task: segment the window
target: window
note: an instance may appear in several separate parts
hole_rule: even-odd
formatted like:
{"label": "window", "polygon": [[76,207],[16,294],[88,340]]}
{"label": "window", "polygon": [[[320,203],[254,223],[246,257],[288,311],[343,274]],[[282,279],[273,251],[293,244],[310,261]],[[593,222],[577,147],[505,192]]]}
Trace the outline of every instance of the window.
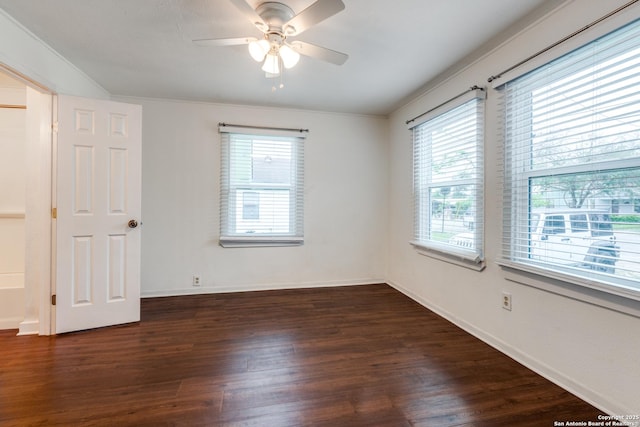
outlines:
{"label": "window", "polygon": [[412,244],[421,249],[459,256],[478,264],[482,261],[483,211],[483,120],[484,90],[473,90],[455,105],[448,105],[448,110],[437,112],[413,128],[414,206],[414,240]]}
{"label": "window", "polygon": [[507,83],[500,87],[504,101],[504,190],[504,228],[503,259],[508,265],[616,294],[640,299],[640,217],[635,208],[640,197],[640,20],[615,31]]}
{"label": "window", "polygon": [[543,232],[544,235],[557,234],[561,234],[565,233],[565,227],[564,216],[560,215],[554,215],[546,217]]}
{"label": "window", "polygon": [[221,128],[222,155],[221,176],[221,233],[220,242],[222,246],[270,246],[303,244],[303,138],[298,136],[276,135],[257,135],[232,132],[225,128]]}
{"label": "window", "polygon": [[260,206],[260,192],[245,191],[242,193],[243,199],[243,220],[260,220],[259,208]]}
{"label": "window", "polygon": [[588,225],[587,218],[585,214],[581,214],[577,215],[570,215],[571,227],[571,232],[588,232]]}

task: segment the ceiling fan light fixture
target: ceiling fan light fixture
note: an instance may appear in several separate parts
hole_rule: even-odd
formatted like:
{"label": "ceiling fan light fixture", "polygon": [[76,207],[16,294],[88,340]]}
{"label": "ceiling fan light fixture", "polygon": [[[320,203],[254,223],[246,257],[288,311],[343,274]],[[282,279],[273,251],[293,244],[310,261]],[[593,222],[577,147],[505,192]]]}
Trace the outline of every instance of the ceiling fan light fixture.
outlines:
{"label": "ceiling fan light fixture", "polygon": [[248,46],[249,52],[251,56],[254,60],[258,62],[262,62],[265,58],[270,49],[270,45],[268,41],[264,39],[260,40],[255,40],[250,42]]}
{"label": "ceiling fan light fixture", "polygon": [[[297,41],[286,41],[288,37],[298,36],[311,27],[338,13],[345,8],[343,0],[313,0],[312,4],[297,14],[288,6],[280,1],[264,0],[229,0],[264,34],[259,40],[254,37],[243,37],[216,39],[203,39],[193,40],[196,44],[204,46],[231,46],[247,44],[250,55],[256,62],[260,62],[267,78],[282,77],[283,68],[289,69],[297,65],[301,54],[329,62],[340,66],[348,59],[348,55],[308,43]],[[259,2],[256,8],[252,5]]]}
{"label": "ceiling fan light fixture", "polygon": [[271,52],[266,55],[266,58],[262,67],[262,70],[269,74],[277,75],[280,73],[279,64],[279,58],[277,54]]}
{"label": "ceiling fan light fixture", "polygon": [[300,54],[288,46],[284,44],[279,50],[280,57],[282,58],[283,64],[285,68],[289,69],[295,66],[298,62],[300,58]]}

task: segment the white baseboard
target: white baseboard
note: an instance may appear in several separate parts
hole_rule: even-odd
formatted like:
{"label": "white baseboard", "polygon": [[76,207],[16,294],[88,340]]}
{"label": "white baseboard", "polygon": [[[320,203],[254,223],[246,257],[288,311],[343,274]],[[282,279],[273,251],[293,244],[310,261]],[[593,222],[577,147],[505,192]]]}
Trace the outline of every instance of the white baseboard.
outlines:
{"label": "white baseboard", "polygon": [[31,321],[24,321],[19,324],[19,331],[17,335],[19,336],[30,335],[38,335],[39,333],[39,321],[35,320]]}
{"label": "white baseboard", "polygon": [[550,381],[559,386],[607,414],[633,414],[638,412],[632,408],[624,408],[619,404],[565,375],[542,362],[522,352],[494,336],[455,316],[440,307],[433,304],[399,284],[387,280],[386,283],[415,301],[501,352]]}
{"label": "white baseboard", "polygon": [[335,281],[317,282],[275,283],[209,287],[196,287],[165,290],[141,290],[141,297],[146,298],[172,296],[205,294],[243,292],[273,290],[297,289],[331,287],[348,286],[369,285],[373,284],[388,283],[383,279],[358,279],[356,280]]}

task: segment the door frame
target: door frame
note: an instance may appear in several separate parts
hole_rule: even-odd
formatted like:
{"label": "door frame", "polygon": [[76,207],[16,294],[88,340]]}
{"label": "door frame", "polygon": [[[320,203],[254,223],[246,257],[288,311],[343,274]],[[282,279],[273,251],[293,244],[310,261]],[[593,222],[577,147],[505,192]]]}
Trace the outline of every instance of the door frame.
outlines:
{"label": "door frame", "polygon": [[[51,303],[51,298],[55,285],[53,281],[55,265],[55,220],[51,217],[55,204],[55,171],[56,133],[53,125],[57,120],[57,97],[54,91],[12,68],[0,63],[0,71],[25,84],[27,88],[26,152],[25,235],[25,245],[26,249],[24,282],[25,294],[24,320],[20,323],[17,335],[51,335],[54,312]],[[38,104],[35,110],[29,111],[29,99]]]}

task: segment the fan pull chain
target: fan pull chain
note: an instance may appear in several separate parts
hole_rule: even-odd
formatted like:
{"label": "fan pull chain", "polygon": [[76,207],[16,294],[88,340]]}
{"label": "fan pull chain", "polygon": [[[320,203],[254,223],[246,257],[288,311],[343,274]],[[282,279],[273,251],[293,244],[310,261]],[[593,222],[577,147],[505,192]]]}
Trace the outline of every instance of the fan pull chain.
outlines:
{"label": "fan pull chain", "polygon": [[271,89],[273,91],[271,92],[275,92],[279,89],[283,89],[284,87],[283,79],[284,69],[283,62],[280,56],[279,58],[278,56],[280,73],[279,72],[280,81],[279,85],[277,88],[274,84]]}

